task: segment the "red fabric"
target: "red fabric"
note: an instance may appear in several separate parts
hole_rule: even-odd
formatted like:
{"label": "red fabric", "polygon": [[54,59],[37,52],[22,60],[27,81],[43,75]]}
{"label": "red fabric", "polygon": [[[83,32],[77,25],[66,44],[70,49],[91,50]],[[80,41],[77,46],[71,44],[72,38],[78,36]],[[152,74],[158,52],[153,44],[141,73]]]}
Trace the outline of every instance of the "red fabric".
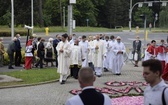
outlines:
{"label": "red fabric", "polygon": [[158,53],[164,53],[166,49],[164,46],[159,46],[157,49]]}
{"label": "red fabric", "polygon": [[156,47],[155,47],[151,45],[150,45],[147,50],[147,52],[148,52],[153,55],[155,54],[156,56],[158,52]]}
{"label": "red fabric", "polygon": [[165,65],[165,61],[161,61],[162,65],[162,71],[164,72]]}
{"label": "red fabric", "polygon": [[28,46],[32,45],[32,41],[34,40],[30,39],[29,39],[26,45],[27,46]]}
{"label": "red fabric", "polygon": [[164,80],[168,81],[168,63],[167,63],[163,72],[162,77]]}
{"label": "red fabric", "polygon": [[25,57],[25,68],[26,70],[31,69],[31,66],[33,57]]}

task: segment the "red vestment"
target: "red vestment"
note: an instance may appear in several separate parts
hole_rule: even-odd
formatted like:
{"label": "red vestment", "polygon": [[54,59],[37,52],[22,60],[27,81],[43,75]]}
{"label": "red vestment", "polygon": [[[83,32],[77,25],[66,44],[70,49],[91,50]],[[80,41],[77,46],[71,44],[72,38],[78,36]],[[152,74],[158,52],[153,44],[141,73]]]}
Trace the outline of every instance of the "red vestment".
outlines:
{"label": "red vestment", "polygon": [[151,45],[150,45],[147,50],[147,52],[148,52],[153,55],[157,55],[158,51],[157,53],[157,48]]}
{"label": "red vestment", "polygon": [[[29,53],[33,53],[32,52],[27,52],[27,49],[26,48],[25,56],[25,69],[27,70],[33,68],[31,67],[33,56],[28,56],[30,54]],[[30,39],[26,45],[26,47],[33,45],[32,44],[32,39]],[[28,54],[28,55],[26,54],[27,53],[28,53]],[[29,50],[31,50],[30,48]]]}

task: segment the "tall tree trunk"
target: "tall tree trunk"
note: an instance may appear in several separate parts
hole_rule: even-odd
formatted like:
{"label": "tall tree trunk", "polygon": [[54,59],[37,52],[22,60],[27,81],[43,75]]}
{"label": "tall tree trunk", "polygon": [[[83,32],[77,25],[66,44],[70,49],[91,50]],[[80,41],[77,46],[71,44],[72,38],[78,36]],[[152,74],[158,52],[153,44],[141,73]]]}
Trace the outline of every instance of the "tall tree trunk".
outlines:
{"label": "tall tree trunk", "polygon": [[40,27],[43,27],[44,25],[43,17],[42,4],[42,0],[39,0],[39,11],[40,23]]}

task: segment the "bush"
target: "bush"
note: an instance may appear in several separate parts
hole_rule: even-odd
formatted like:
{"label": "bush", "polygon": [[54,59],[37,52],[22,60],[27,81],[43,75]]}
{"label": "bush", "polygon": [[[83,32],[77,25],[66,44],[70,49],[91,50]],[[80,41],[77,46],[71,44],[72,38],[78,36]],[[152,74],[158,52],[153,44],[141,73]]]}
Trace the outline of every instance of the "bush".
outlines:
{"label": "bush", "polygon": [[[11,36],[11,32],[6,30],[2,31],[1,29],[0,33],[0,37],[10,37]],[[15,31],[14,35],[16,35],[18,33],[22,36],[26,36],[27,35],[27,31]]]}
{"label": "bush", "polygon": [[[7,53],[5,51],[4,58],[4,65],[8,65],[9,63],[9,57]],[[25,62],[25,51],[22,50],[21,52],[22,56],[21,63],[24,64]],[[36,57],[37,53],[35,50],[35,55]],[[14,57],[15,59],[15,55],[14,53]]]}

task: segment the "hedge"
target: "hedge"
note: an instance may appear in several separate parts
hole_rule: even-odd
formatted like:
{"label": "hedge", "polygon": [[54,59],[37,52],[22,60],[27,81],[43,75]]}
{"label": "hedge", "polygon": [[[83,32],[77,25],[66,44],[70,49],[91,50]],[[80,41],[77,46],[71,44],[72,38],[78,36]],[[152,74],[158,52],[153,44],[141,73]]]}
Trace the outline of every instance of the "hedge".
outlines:
{"label": "hedge", "polygon": [[[0,37],[10,37],[11,36],[11,32],[10,31],[6,31],[4,30],[5,31],[1,30],[0,33]],[[26,36],[27,35],[27,31],[15,31],[14,35],[18,33],[22,36]]]}
{"label": "hedge", "polygon": [[[4,56],[4,60],[3,64],[6,65],[10,64],[9,63],[9,57],[7,53],[5,51]],[[24,64],[25,62],[25,51],[21,51],[22,56],[21,63]],[[35,50],[35,55],[36,57],[37,53]],[[15,55],[14,53],[14,57],[15,59]]]}

